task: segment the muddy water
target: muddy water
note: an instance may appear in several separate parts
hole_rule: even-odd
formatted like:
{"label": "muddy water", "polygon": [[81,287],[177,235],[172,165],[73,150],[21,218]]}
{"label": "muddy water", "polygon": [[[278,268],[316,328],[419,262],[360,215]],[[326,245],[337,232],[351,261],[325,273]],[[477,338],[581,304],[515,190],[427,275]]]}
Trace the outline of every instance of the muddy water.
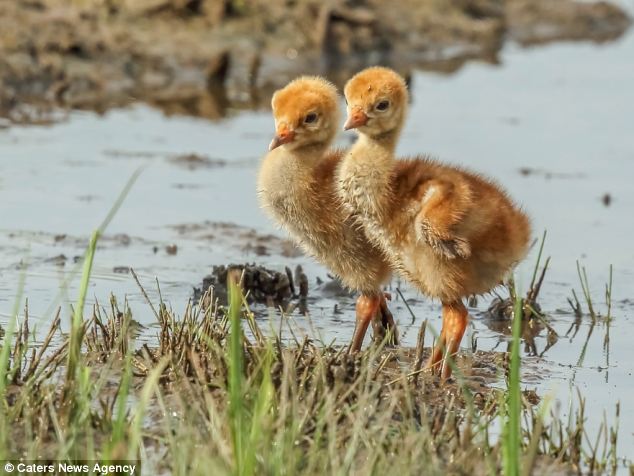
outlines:
{"label": "muddy water", "polygon": [[[605,411],[612,415],[616,402],[622,401],[620,452],[634,458],[634,407],[628,397],[634,392],[634,270],[631,178],[634,174],[634,67],[634,34],[629,35],[607,46],[562,44],[527,51],[509,45],[502,54],[502,66],[470,64],[453,76],[414,74],[410,118],[399,149],[402,154],[425,152],[491,175],[504,184],[531,215],[537,236],[548,229],[545,254],[553,258],[539,302],[560,339],[548,348],[547,332],[542,330],[524,347],[524,385],[555,397],[563,415],[577,386],[586,397],[589,430],[596,431]],[[100,244],[89,296],[105,305],[111,292],[130,301],[136,319],[150,327],[144,338],[151,338],[153,317],[127,268],[134,267],[152,299],[158,296],[155,277],[159,278],[163,298],[176,310],[183,309],[192,289],[215,263],[255,261],[273,268],[303,264],[311,285],[310,319],[295,314],[292,324],[327,341],[347,342],[353,329],[353,299],[316,282],[317,276],[327,282],[326,271],[306,257],[297,256],[258,208],[254,187],[259,157],[265,150],[273,127],[268,113],[241,114],[217,123],[185,117],[167,117],[141,106],[100,115],[75,112],[53,127],[0,128],[0,324],[5,327],[16,297],[19,277],[24,272],[31,319],[42,329],[50,319],[51,305],[60,296],[65,310],[76,294],[76,277],[65,290],[62,285],[87,243],[89,232],[99,224],[130,175],[140,166],[146,167]],[[573,287],[581,297],[576,268],[577,259],[588,269],[591,292],[597,308],[605,314],[604,289],[610,264],[614,264],[612,321],[609,328],[602,319],[593,326],[587,314],[577,321],[567,301]],[[392,304],[407,345],[413,345],[420,322],[427,317],[436,328],[440,328],[439,307],[396,280],[416,315],[415,324],[399,298]],[[482,350],[506,350],[509,325],[483,316],[489,301],[482,298],[472,312],[471,334]],[[536,254],[535,249],[518,270],[519,286],[528,284]],[[198,154],[208,161],[185,160],[184,154]],[[341,145],[348,144],[352,136],[341,134]],[[604,343],[609,329],[609,347]]]}

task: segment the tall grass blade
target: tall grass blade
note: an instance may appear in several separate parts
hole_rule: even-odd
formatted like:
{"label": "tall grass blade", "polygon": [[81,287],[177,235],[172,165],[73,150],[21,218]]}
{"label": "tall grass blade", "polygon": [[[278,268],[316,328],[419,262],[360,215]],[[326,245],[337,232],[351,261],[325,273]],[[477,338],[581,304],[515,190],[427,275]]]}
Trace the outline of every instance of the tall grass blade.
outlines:
{"label": "tall grass blade", "polygon": [[609,326],[612,317],[611,313],[612,307],[612,294],[613,272],[613,267],[610,263],[609,272],[609,280],[606,286],[605,297],[606,301],[607,311],[606,320]]}
{"label": "tall grass blade", "polygon": [[[81,353],[81,349],[83,338],[83,312],[98,240],[117,213],[143,168],[138,168],[127,181],[124,187],[97,230],[93,231],[83,262],[83,269],[80,284],[79,294],[72,318],[66,377],[66,383],[64,392],[64,396],[67,397],[74,391],[74,384],[79,370]],[[71,403],[75,404],[80,402],[75,398]],[[72,272],[70,278],[74,276]]]}
{"label": "tall grass blade", "polygon": [[5,398],[11,347],[16,327],[20,304],[24,290],[26,275],[26,266],[20,275],[16,296],[12,312],[7,327],[0,350],[0,460],[5,459],[10,455],[4,454],[7,447],[7,418],[5,406]]}
{"label": "tall grass blade", "polygon": [[536,262],[533,272],[530,285],[529,290],[534,288],[535,283],[537,276],[538,271],[541,260],[542,255],[546,237],[547,235],[547,230],[544,230]]}
{"label": "tall grass blade", "polygon": [[137,460],[139,449],[142,443],[142,434],[143,422],[152,397],[157,390],[160,379],[169,362],[169,357],[165,356],[157,363],[148,376],[142,389],[140,398],[138,403],[135,407],[135,414],[131,426],[128,450],[128,460]]}
{"label": "tall grass blade", "polygon": [[[122,205],[134,184],[144,169],[143,166],[136,169],[125,184],[124,187],[111,207],[106,216],[97,229],[100,235],[103,235],[108,226]],[[55,297],[44,314],[46,316],[50,315],[60,302],[61,297],[77,274],[82,264],[81,260],[73,268],[70,273],[66,275],[60,286],[60,290]]]}
{"label": "tall grass blade", "polygon": [[505,428],[503,441],[504,453],[504,474],[507,476],[519,476],[520,472],[521,442],[521,399],[520,376],[520,345],[522,326],[522,302],[518,292],[516,292],[512,330],[512,340],[510,365],[507,398],[507,411]]}
{"label": "tall grass blade", "polygon": [[257,389],[257,394],[251,410],[252,416],[250,427],[249,443],[246,451],[243,474],[250,475],[256,473],[256,458],[257,452],[260,447],[270,448],[273,440],[270,430],[271,412],[274,396],[274,389],[271,376],[271,368],[274,356],[274,352],[269,340],[266,344],[266,348],[261,369],[261,381]]}
{"label": "tall grass blade", "polygon": [[124,441],[127,424],[127,413],[126,406],[128,397],[130,393],[130,386],[132,375],[132,356],[129,349],[125,356],[124,367],[119,389],[116,398],[116,413],[113,417],[113,425],[107,457],[108,460],[116,460],[118,455],[122,454],[122,446]]}
{"label": "tall grass blade", "polygon": [[84,263],[80,286],[79,294],[74,311],[70,336],[70,341],[67,370],[67,382],[74,380],[76,376],[76,372],[80,361],[81,345],[83,337],[83,311],[87,293],[98,239],[100,234],[99,230],[95,230],[91,236]]}
{"label": "tall grass blade", "polygon": [[229,394],[230,402],[229,409],[232,437],[235,469],[234,473],[240,475],[248,474],[246,470],[244,458],[246,430],[245,419],[244,386],[244,371],[241,320],[241,291],[238,283],[230,276],[228,281],[229,297],[230,335],[229,346]]}

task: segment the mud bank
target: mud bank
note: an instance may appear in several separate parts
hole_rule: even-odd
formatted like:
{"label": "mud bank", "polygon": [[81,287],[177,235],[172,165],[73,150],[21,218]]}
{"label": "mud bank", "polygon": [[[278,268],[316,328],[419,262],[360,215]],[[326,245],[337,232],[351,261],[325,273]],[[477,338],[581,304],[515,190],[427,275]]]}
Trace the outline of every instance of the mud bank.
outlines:
{"label": "mud bank", "polygon": [[619,37],[629,26],[630,20],[619,7],[605,3],[579,3],[571,1],[475,0],[382,2],[378,0],[320,2],[315,0],[297,2],[249,0],[119,0],[71,2],[64,0],[0,0],[0,115],[14,122],[51,121],[51,110],[59,107],[102,110],[140,100],[171,113],[221,118],[231,109],[267,106],[271,91],[298,74],[323,73],[339,84],[360,67],[380,62],[396,68],[406,75],[414,68],[454,71],[467,60],[476,58],[494,62],[503,42],[508,39],[527,45],[559,40],[609,41]]}

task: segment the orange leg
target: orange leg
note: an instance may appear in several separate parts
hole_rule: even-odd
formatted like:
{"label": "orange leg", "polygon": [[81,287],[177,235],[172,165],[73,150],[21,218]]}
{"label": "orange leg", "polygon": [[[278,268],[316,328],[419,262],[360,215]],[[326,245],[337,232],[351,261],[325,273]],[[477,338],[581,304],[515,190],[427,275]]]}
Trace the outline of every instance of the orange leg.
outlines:
{"label": "orange leg", "polygon": [[449,303],[443,303],[442,314],[443,312],[443,321],[441,333],[437,342],[432,351],[432,352],[426,368],[430,368],[433,374],[437,374],[444,378],[448,378],[451,374],[452,370],[449,362],[449,358],[454,356],[459,350],[461,341],[467,326],[468,320],[468,311],[461,301],[456,301]]}
{"label": "orange leg", "polygon": [[359,296],[356,305],[356,325],[349,351],[352,352],[356,352],[360,350],[368,327],[370,323],[375,317],[381,307],[381,295],[367,295],[363,294]]}
{"label": "orange leg", "polygon": [[380,305],[380,313],[382,328],[390,332],[390,339],[389,344],[394,345],[399,345],[398,331],[392,314],[387,304],[387,300],[391,300],[391,295],[388,293],[384,293]]}

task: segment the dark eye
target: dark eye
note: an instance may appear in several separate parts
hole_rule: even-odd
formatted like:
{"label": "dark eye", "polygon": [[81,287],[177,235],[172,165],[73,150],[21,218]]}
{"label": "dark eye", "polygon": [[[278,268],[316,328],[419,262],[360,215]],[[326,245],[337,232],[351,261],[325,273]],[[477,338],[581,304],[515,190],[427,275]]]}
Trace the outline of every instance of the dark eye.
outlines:
{"label": "dark eye", "polygon": [[376,109],[380,111],[384,111],[388,109],[389,105],[389,101],[385,100],[383,100],[376,105]]}
{"label": "dark eye", "polygon": [[315,123],[318,117],[316,113],[310,113],[305,117],[304,122],[307,124]]}

